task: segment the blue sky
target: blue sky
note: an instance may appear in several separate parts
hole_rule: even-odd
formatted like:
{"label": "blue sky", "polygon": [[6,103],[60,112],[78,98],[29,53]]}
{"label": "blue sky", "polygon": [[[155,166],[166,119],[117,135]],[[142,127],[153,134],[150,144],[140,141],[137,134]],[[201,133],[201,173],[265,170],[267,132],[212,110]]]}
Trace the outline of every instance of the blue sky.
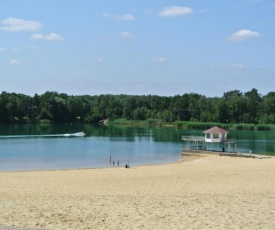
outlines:
{"label": "blue sky", "polygon": [[275,90],[275,0],[210,0],[206,1],[196,0],[115,0],[1,0],[0,15],[0,91],[14,92],[30,95],[41,94],[47,91],[55,91],[72,95],[124,94],[139,95],[159,95],[170,96],[187,93],[198,93],[209,97],[222,96],[224,92],[237,89],[246,92],[255,87],[263,95]]}

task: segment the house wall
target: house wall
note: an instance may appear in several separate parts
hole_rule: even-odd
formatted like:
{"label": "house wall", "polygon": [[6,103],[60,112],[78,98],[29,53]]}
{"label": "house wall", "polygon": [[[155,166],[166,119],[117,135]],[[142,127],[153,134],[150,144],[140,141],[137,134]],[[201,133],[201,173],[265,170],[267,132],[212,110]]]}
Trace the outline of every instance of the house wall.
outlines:
{"label": "house wall", "polygon": [[225,140],[227,140],[227,135],[225,132],[224,134],[220,133],[217,134],[213,133],[207,134],[206,132],[205,137],[205,142],[212,143],[220,143],[224,141]]}

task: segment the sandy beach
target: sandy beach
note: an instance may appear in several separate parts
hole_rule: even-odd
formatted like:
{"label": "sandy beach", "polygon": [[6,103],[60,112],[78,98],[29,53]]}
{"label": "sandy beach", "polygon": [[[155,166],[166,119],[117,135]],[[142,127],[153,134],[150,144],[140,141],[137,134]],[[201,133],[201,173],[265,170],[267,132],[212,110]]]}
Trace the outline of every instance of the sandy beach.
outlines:
{"label": "sandy beach", "polygon": [[80,170],[41,171],[23,172],[0,172],[0,230],[5,226],[33,229],[136,229],[275,229],[275,158],[263,159],[254,159],[216,156],[208,155],[191,161],[185,161],[164,165],[134,167],[129,169],[123,168],[86,169]]}

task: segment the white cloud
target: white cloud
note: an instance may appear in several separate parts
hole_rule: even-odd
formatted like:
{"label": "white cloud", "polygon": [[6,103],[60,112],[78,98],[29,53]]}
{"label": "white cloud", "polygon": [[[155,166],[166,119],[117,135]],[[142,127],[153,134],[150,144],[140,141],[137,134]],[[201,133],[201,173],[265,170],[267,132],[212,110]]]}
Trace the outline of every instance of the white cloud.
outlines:
{"label": "white cloud", "polygon": [[44,35],[40,33],[36,34],[31,35],[30,39],[39,40],[40,40],[44,39]]}
{"label": "white cloud", "polygon": [[0,48],[0,52],[4,52],[6,50],[4,48]]}
{"label": "white cloud", "polygon": [[52,33],[45,35],[41,33],[37,33],[39,34],[35,34],[31,35],[30,39],[36,40],[40,40],[55,41],[63,41],[64,39],[63,37],[55,33]]}
{"label": "white cloud", "polygon": [[248,67],[246,65],[242,64],[231,64],[230,67],[232,69],[245,69]]}
{"label": "white cloud", "polygon": [[131,14],[125,13],[127,14],[118,15],[114,15],[106,13],[105,13],[101,16],[106,17],[112,18],[118,20],[123,20],[128,21],[135,20],[135,16]]}
{"label": "white cloud", "polygon": [[0,27],[0,30],[5,31],[17,32],[26,31],[35,31],[39,30],[42,26],[40,22],[34,21],[29,21],[21,19],[13,18],[8,18],[3,20],[2,19],[1,24],[4,25]]}
{"label": "white cloud", "polygon": [[131,14],[123,14],[125,15],[121,15],[117,16],[117,19],[122,20],[133,20],[136,18]]}
{"label": "white cloud", "polygon": [[30,53],[34,53],[38,51],[40,49],[38,47],[34,46],[31,46],[27,47],[27,48]]}
{"label": "white cloud", "polygon": [[251,38],[257,38],[262,36],[259,32],[248,30],[239,30],[238,32],[234,33],[230,36],[229,35],[228,40],[233,41],[244,41]]}
{"label": "white cloud", "polygon": [[15,59],[12,60],[8,63],[12,65],[17,65],[21,63],[17,60]]}
{"label": "white cloud", "polygon": [[262,70],[266,70],[267,68],[264,66],[259,66],[258,69]]}
{"label": "white cloud", "polygon": [[34,51],[34,50],[38,50],[39,48],[35,46],[29,46],[28,49]]}
{"label": "white cloud", "polygon": [[127,38],[125,39],[131,38],[134,36],[130,33],[126,31],[123,32],[121,32],[120,35],[122,38]]}
{"label": "white cloud", "polygon": [[102,17],[114,17],[114,16],[108,13],[104,13],[103,15],[102,13]]}
{"label": "white cloud", "polygon": [[153,60],[155,62],[165,62],[168,60],[166,58],[162,57],[153,57],[152,61]]}
{"label": "white cloud", "polygon": [[104,59],[100,57],[100,58],[97,59],[98,62],[103,62],[104,60]]}
{"label": "white cloud", "polygon": [[193,13],[193,9],[188,7],[173,6],[171,7],[165,7],[159,12],[159,16],[165,17],[174,16],[180,16],[184,15],[191,14]]}
{"label": "white cloud", "polygon": [[12,52],[20,52],[20,49],[14,48],[13,47]]}
{"label": "white cloud", "polygon": [[153,10],[152,8],[148,8],[144,10],[144,13],[147,15],[151,14]]}
{"label": "white cloud", "polygon": [[55,33],[51,33],[47,35],[45,35],[45,39],[51,41],[62,41],[65,39],[63,37]]}

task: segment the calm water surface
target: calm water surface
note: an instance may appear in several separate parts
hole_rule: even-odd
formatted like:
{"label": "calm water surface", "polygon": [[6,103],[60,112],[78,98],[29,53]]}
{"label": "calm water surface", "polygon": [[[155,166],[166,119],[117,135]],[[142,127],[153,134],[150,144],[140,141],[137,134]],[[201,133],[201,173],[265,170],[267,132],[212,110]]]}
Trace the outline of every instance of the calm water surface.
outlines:
{"label": "calm water surface", "polygon": [[[154,127],[150,128],[138,127],[110,127],[94,125],[74,124],[66,124],[62,125],[49,125],[45,126],[37,125],[0,125],[0,171],[34,170],[41,169],[59,169],[82,168],[110,167],[109,162],[110,155],[116,166],[118,159],[121,167],[128,163],[132,166],[148,164],[158,164],[174,162],[180,159],[180,154],[183,143],[181,140],[181,135],[203,135],[203,130],[184,130],[172,128],[168,128]],[[275,133],[270,131],[269,132],[243,131],[230,131],[228,138],[237,138],[238,142],[238,150],[246,152],[251,151],[255,153],[264,154],[270,154],[275,153]],[[63,137],[62,134],[79,132],[84,130],[87,135],[84,138],[80,137]]]}

